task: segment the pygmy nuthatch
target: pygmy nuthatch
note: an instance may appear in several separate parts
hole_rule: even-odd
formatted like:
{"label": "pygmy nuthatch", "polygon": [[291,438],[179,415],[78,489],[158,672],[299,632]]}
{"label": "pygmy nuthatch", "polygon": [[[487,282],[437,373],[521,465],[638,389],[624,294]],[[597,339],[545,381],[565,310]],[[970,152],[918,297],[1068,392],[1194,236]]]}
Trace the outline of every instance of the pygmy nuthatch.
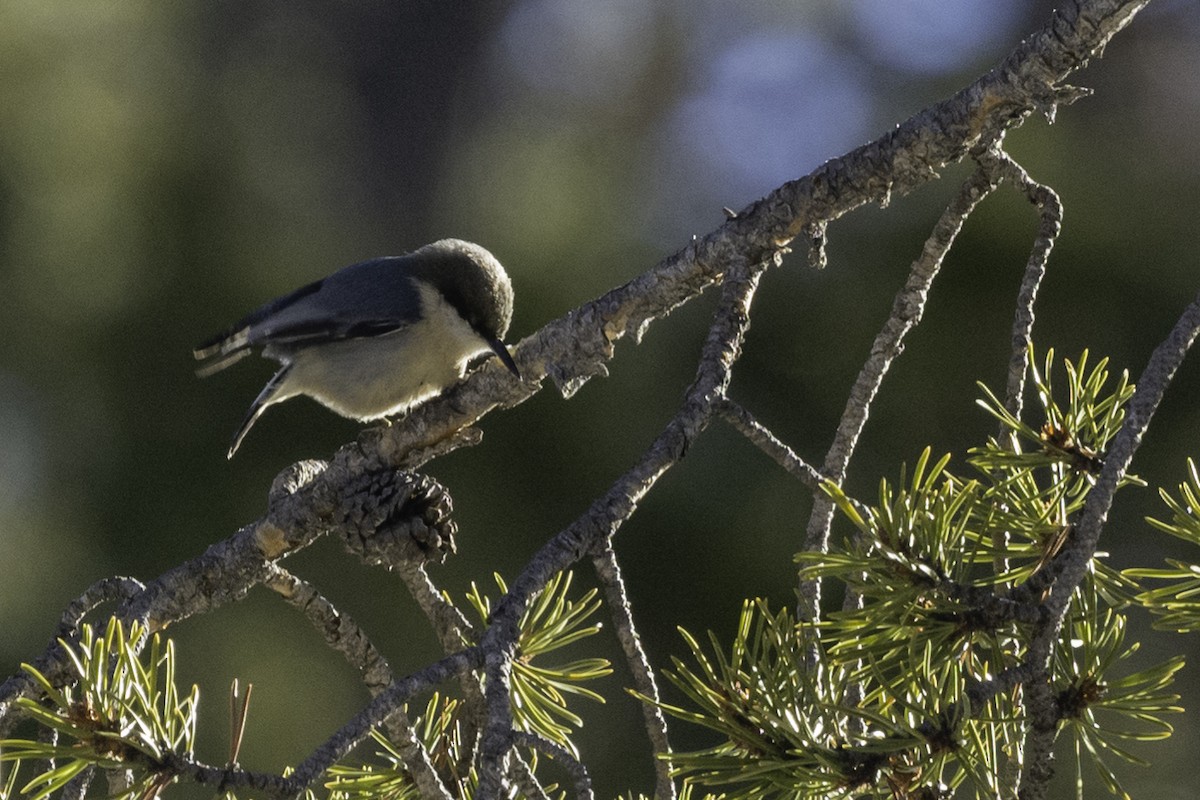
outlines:
{"label": "pygmy nuthatch", "polygon": [[512,317],[513,293],[508,276],[496,258],[483,247],[464,241],[446,238],[399,257],[383,257],[348,266],[327,277],[267,303],[218,336],[196,347],[194,357],[213,360],[196,371],[201,378],[223,369],[262,345],[262,354],[283,364],[254,401],[234,436],[227,454],[231,459],[250,428],[267,407],[304,393],[343,416],[365,421],[399,413],[435,395],[462,378],[470,359],[491,349],[518,378],[520,373],[502,341]]}

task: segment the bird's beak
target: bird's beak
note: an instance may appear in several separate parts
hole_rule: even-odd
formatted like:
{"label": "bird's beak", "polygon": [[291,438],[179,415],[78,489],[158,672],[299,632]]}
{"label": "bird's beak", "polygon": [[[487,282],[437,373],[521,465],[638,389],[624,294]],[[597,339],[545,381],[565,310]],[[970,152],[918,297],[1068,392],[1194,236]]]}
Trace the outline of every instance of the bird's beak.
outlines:
{"label": "bird's beak", "polygon": [[488,343],[492,349],[506,367],[519,379],[521,378],[520,372],[505,344],[497,339],[491,339]]}

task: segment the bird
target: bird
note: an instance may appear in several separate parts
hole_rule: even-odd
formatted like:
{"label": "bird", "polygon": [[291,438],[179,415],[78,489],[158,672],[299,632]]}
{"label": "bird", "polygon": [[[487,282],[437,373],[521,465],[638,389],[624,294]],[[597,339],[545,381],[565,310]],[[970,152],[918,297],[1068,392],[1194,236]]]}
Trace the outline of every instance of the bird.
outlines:
{"label": "bird", "polygon": [[253,402],[233,437],[226,456],[231,460],[252,426],[269,406],[304,394],[344,417],[367,421],[402,413],[435,396],[464,377],[468,364],[482,353],[493,352],[518,379],[520,372],[503,340],[511,322],[514,301],[511,281],[500,263],[487,249],[465,240],[442,239],[400,256],[387,256],[359,262],[264,304],[218,335],[197,345],[192,355],[205,363],[195,373],[203,378],[227,368],[261,346],[262,356],[279,361],[281,366]]}

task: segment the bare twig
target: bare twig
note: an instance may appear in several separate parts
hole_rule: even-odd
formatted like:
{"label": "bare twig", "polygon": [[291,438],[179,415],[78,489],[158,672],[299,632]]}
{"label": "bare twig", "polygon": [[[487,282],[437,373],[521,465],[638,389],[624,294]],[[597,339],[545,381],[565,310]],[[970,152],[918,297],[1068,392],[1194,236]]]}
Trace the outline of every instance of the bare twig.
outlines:
{"label": "bare twig", "polygon": [[521,745],[540,751],[548,755],[563,766],[571,776],[576,790],[576,796],[582,800],[592,800],[594,794],[592,789],[591,780],[585,765],[564,747],[535,734],[523,731],[516,731],[514,735],[514,744]]}
{"label": "bare twig", "polygon": [[605,592],[605,596],[614,622],[615,633],[624,653],[636,691],[655,702],[640,704],[651,745],[656,779],[655,800],[674,800],[676,793],[674,784],[670,776],[670,762],[664,758],[671,752],[665,719],[658,705],[659,695],[654,671],[646,655],[635,627],[630,603],[626,591],[615,552],[610,543],[606,543],[591,559]]}
{"label": "bare twig", "polygon": [[[1029,356],[1037,293],[1046,271],[1048,260],[1061,229],[1063,207],[1057,194],[1049,187],[1033,181],[1024,169],[1003,150],[999,141],[976,156],[977,163],[996,181],[1009,180],[1039,209],[1040,221],[1019,290],[1011,337],[1011,353],[1007,375],[1005,407],[1018,420],[1022,414],[1026,374],[1029,367]],[[997,575],[1008,572],[1009,561],[1001,554],[1007,552],[1007,533],[998,530],[993,533],[995,549],[994,568]],[[1015,441],[1015,435],[1001,424],[999,436]]]}
{"label": "bare twig", "polygon": [[1038,289],[1045,274],[1047,262],[1061,229],[1063,214],[1062,202],[1052,188],[1032,180],[1026,171],[996,144],[977,157],[978,163],[997,181],[1002,179],[1012,181],[1039,210],[1040,222],[1019,291],[1012,332],[1012,349],[1008,371],[1005,407],[1015,418],[1020,418],[1023,404],[1024,380],[1028,370],[1028,355],[1035,315],[1034,310]]}
{"label": "bare twig", "polygon": [[161,757],[161,765],[166,774],[188,779],[193,782],[213,788],[216,794],[238,789],[251,789],[278,800],[284,800],[302,792],[304,787],[293,778],[285,778],[279,775],[249,771],[234,767],[217,767],[168,751]]}
{"label": "bare twig", "polygon": [[402,712],[404,704],[419,692],[432,688],[470,669],[478,669],[482,664],[484,655],[477,647],[468,649],[449,655],[410,675],[395,681],[384,691],[372,699],[367,706],[325,741],[299,765],[289,779],[297,793],[316,780],[355,746],[365,740],[372,728],[386,724],[395,714]]}
{"label": "bare twig", "polygon": [[[383,692],[395,678],[386,659],[370,641],[363,630],[347,615],[340,612],[310,584],[273,564],[265,584],[306,615],[328,644],[343,655],[358,671],[373,698]],[[388,722],[389,741],[394,745],[424,798],[441,798],[449,800],[450,794],[439,778],[424,747],[416,735],[414,726],[404,709],[398,709]]]}
{"label": "bare twig", "polygon": [[[821,472],[839,486],[844,479],[847,467],[869,413],[870,405],[877,393],[890,366],[903,350],[903,338],[920,322],[930,287],[965,221],[981,200],[993,190],[996,184],[981,170],[977,170],[961,187],[958,194],[938,219],[919,256],[913,263],[906,283],[896,295],[890,315],[872,344],[869,356],[854,384]],[[824,553],[828,548],[828,538],[835,505],[830,497],[820,493],[816,495],[807,529],[804,549]],[[798,587],[798,615],[800,619],[814,621],[819,618],[820,584],[815,580],[804,580]],[[847,603],[857,602],[852,593],[847,593]]]}
{"label": "bare twig", "polygon": [[430,579],[423,565],[407,563],[394,566],[396,571],[436,632],[444,652],[450,653],[473,641],[476,636],[476,631],[470,622],[437,588]]}
{"label": "bare twig", "polygon": [[60,636],[66,637],[76,634],[84,616],[104,602],[127,600],[146,588],[143,583],[131,577],[115,576],[97,581],[65,608],[60,623]]}
{"label": "bare twig", "polygon": [[372,696],[376,696],[392,682],[393,674],[386,659],[371,642],[359,625],[347,615],[339,611],[309,583],[293,575],[279,566],[272,564],[264,584],[278,594],[291,605],[304,613],[317,631],[321,633],[328,645],[343,655],[349,664],[357,669]]}
{"label": "bare twig", "polygon": [[517,789],[529,800],[551,800],[549,795],[533,773],[526,760],[514,757],[510,759],[508,777],[513,786]]}
{"label": "bare twig", "polygon": [[813,491],[818,491],[824,476],[800,457],[786,444],[776,437],[774,433],[763,425],[745,408],[732,400],[726,399],[717,405],[717,414],[748,440],[790,474]]}
{"label": "bare twig", "polygon": [[544,586],[551,576],[591,552],[607,545],[609,539],[632,514],[639,500],[669,468],[682,458],[690,442],[707,426],[718,402],[724,397],[749,321],[749,309],[763,265],[732,264],[727,270],[722,295],[704,346],[695,381],[689,389],[681,409],[633,467],[580,518],[558,534],[536,554],[499,603],[480,646],[486,651],[487,719],[481,744],[479,798],[490,799],[499,796],[503,762],[512,745],[512,724],[509,703],[509,677],[520,615],[531,597]]}

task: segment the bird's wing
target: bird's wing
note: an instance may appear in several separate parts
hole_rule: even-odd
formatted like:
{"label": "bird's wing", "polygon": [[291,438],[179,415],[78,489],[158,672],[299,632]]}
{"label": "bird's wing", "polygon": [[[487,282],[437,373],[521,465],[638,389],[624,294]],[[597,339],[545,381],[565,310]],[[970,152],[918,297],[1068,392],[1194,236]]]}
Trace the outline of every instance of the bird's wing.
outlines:
{"label": "bird's wing", "polygon": [[420,297],[412,278],[395,262],[405,257],[385,257],[349,266],[332,275],[265,304],[222,333],[198,345],[193,352],[197,360],[215,359],[197,371],[203,376],[220,370],[238,360],[258,345],[300,346],[352,338],[382,335],[404,327],[414,321],[420,313]]}

